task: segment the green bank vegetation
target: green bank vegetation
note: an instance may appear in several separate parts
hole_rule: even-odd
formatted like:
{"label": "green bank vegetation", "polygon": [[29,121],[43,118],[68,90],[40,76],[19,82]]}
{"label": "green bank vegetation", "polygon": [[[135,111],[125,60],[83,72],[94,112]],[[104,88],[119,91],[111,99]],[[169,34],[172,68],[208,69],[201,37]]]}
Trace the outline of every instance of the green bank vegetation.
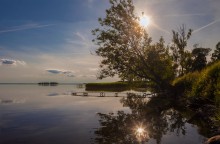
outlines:
{"label": "green bank vegetation", "polygon": [[198,98],[215,102],[216,104],[220,105],[220,62],[218,62],[206,67],[206,68],[199,72],[198,71],[190,73],[178,78],[173,81],[173,85],[181,92],[179,93],[184,93],[184,96],[194,99],[198,99]]}
{"label": "green bank vegetation", "polygon": [[97,83],[87,83],[86,86],[86,90],[89,91],[119,91],[117,92],[123,91],[130,90],[145,91],[150,90],[146,88],[148,87],[147,82],[140,81],[130,82],[122,81],[118,81],[120,82],[113,82]]}
{"label": "green bank vegetation", "polygon": [[[181,100],[183,100],[185,105],[186,105],[186,109],[191,110],[191,116],[190,114],[191,118],[193,113],[196,117],[202,117],[199,119],[209,122],[211,126],[212,125],[219,127],[220,125],[220,72],[220,61],[211,65],[206,67],[206,68],[199,72],[195,72],[189,73],[183,76],[178,78],[173,81],[173,84],[178,91],[179,89],[179,93],[181,96]],[[206,125],[203,123],[199,124],[202,125]]]}

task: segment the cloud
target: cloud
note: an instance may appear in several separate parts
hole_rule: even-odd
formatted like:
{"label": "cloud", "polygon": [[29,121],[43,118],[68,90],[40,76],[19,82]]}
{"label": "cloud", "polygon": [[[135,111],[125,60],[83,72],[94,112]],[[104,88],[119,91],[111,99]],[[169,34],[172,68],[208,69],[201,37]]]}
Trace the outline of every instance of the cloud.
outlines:
{"label": "cloud", "polygon": [[16,26],[8,28],[9,29],[0,30],[0,34],[3,33],[13,32],[18,31],[30,29],[33,29],[46,27],[54,25],[55,24],[48,24],[44,25],[36,24],[26,24],[24,25]]}
{"label": "cloud", "polygon": [[10,59],[9,59],[0,59],[0,64],[3,65],[24,65],[27,64],[23,61]]}
{"label": "cloud", "polygon": [[46,71],[52,74],[62,74],[68,77],[75,77],[74,72],[72,71],[65,70],[51,69],[47,69]]}
{"label": "cloud", "polygon": [[63,72],[59,70],[57,70],[51,69],[53,70],[45,70],[48,72],[54,74],[59,74]]}
{"label": "cloud", "polygon": [[91,78],[96,78],[96,75],[79,75],[78,77]]}

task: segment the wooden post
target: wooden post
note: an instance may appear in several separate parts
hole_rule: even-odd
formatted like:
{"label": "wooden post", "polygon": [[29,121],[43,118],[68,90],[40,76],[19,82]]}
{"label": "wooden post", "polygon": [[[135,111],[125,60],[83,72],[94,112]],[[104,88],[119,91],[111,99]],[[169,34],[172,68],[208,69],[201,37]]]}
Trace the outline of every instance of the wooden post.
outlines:
{"label": "wooden post", "polygon": [[104,97],[105,95],[104,91],[103,93],[102,91],[100,94],[100,97]]}
{"label": "wooden post", "polygon": [[75,92],[73,92],[72,95],[75,96],[78,94]]}

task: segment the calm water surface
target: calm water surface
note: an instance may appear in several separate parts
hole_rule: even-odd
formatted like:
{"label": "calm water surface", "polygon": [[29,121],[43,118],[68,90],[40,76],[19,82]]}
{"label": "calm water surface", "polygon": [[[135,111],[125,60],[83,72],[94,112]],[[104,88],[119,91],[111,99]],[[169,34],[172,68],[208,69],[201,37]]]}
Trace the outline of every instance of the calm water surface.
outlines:
{"label": "calm water surface", "polygon": [[[96,97],[71,96],[71,92],[76,91],[84,91],[84,88],[79,88],[75,85],[61,85],[52,87],[33,85],[0,85],[0,144],[73,144],[102,143],[137,143],[142,141],[131,140],[135,135],[135,128],[141,124],[145,131],[149,131],[143,141],[146,141],[151,144],[159,143],[166,144],[172,144],[176,143],[181,144],[197,144],[204,142],[205,138],[198,133],[197,126],[188,123],[181,117],[181,125],[179,126],[172,126],[174,120],[172,118],[174,111],[168,110],[164,115],[167,122],[165,124],[163,120],[158,119],[156,110],[152,115],[154,117],[145,118],[146,112],[139,105],[143,104],[143,101],[139,101],[134,100],[130,103],[127,99],[120,97]],[[133,108],[130,104],[135,102],[135,106]],[[103,115],[101,114],[115,113],[108,115]],[[145,99],[146,104],[149,99]]]}

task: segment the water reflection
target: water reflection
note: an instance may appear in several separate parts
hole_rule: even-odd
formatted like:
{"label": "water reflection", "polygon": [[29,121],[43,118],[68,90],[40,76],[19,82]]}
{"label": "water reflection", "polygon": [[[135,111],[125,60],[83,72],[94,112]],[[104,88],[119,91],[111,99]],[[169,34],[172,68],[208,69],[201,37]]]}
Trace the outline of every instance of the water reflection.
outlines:
{"label": "water reflection", "polygon": [[98,118],[96,115],[97,112],[103,112],[122,110],[126,110],[119,101],[120,98],[112,98],[104,97],[106,98],[94,97],[79,97],[71,96],[71,91],[86,91],[83,89],[79,89],[74,85],[59,85],[55,87],[41,87],[37,85],[0,85],[0,144],[45,144],[49,143],[58,144],[64,143],[65,144],[83,144],[90,143],[90,138],[94,136],[93,132],[93,128],[98,126]]}
{"label": "water reflection", "polygon": [[[39,144],[44,143],[49,143],[58,144],[63,143],[67,144],[90,143],[141,143],[148,142],[149,144],[160,143],[202,143],[204,137],[202,136],[196,131],[197,127],[188,123],[199,125],[199,131],[202,135],[207,136],[206,134],[210,132],[210,127],[206,127],[208,122],[201,118],[202,115],[197,114],[193,111],[176,110],[175,100],[170,100],[162,96],[160,97],[147,98],[130,96],[121,99],[120,96],[124,96],[120,93],[117,98],[114,93],[106,93],[105,97],[101,97],[98,93],[89,92],[89,96],[73,96],[71,92],[84,92],[84,89],[78,89],[75,85],[67,86],[60,85],[56,87],[40,87],[36,85],[26,86],[19,85],[7,86],[2,85],[0,88],[0,143],[8,144],[33,143]],[[16,104],[20,102],[24,102],[21,104]],[[112,113],[107,114],[110,110]],[[196,122],[200,121],[201,125]],[[91,142],[90,138],[94,138]]]}
{"label": "water reflection", "polygon": [[[109,114],[98,113],[100,126],[95,132],[96,138],[95,136],[94,142],[97,143],[144,143],[150,140],[155,140],[157,144],[164,143],[163,137],[171,133],[175,133],[175,136],[178,137],[185,136],[187,133],[187,118],[183,117],[183,116],[179,111],[175,110],[175,99],[171,100],[171,99],[168,100],[163,96],[154,97],[150,99],[142,98],[134,95],[126,98],[122,98],[121,101],[122,105],[131,109],[131,113],[127,113],[123,111],[119,111],[116,113],[107,113]],[[200,140],[197,140],[193,143],[201,143],[205,140],[201,138]],[[186,139],[184,143],[193,141],[189,139]]]}

